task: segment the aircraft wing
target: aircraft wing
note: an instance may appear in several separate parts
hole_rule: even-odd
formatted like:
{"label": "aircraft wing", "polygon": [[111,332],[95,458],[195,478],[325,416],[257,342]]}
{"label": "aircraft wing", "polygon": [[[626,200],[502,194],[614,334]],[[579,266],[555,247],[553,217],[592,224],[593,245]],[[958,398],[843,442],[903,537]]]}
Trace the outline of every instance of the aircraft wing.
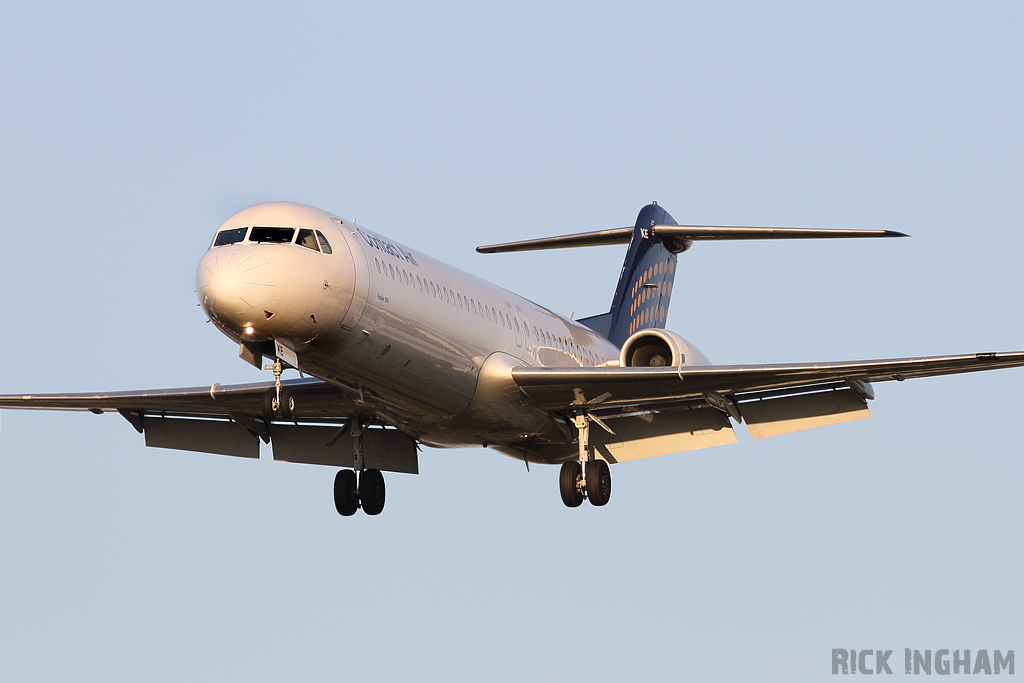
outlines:
{"label": "aircraft wing", "polygon": [[[282,390],[283,416],[272,413],[271,401],[276,394],[273,382],[234,385],[121,392],[0,396],[0,408],[87,411],[95,413],[117,412],[145,437],[146,446],[255,458],[259,457],[259,440],[272,444],[274,460],[344,467],[353,463],[352,439],[341,438],[347,429],[350,416],[358,413],[360,407],[338,387],[315,378],[284,380]],[[368,467],[397,472],[417,473],[418,464],[415,440],[395,429],[364,429],[364,461]]]}
{"label": "aircraft wing", "polygon": [[[0,396],[0,408],[87,411],[99,414],[105,412],[118,412],[125,415],[132,413],[165,417],[230,418],[235,415],[261,418],[269,406],[265,405],[273,395],[275,385],[271,382],[224,386],[217,384],[201,387],[98,393],[19,395]],[[296,421],[332,422],[345,420],[356,407],[337,387],[317,379],[284,380],[283,391],[296,397],[296,409],[292,418]]]}
{"label": "aircraft wing", "polygon": [[872,382],[884,381],[1024,366],[1024,352],[1012,352],[884,360],[799,364],[624,368],[610,367],[549,368],[519,367],[512,370],[512,379],[537,407],[556,413],[568,413],[583,409],[603,430],[591,430],[592,444],[607,462],[619,462],[736,442],[730,419],[745,423],[752,437],[756,439],[870,417],[866,401],[874,397]]}
{"label": "aircraft wing", "polygon": [[845,388],[860,395],[871,390],[868,383],[1024,366],[1024,351],[884,360],[798,364],[616,368],[610,367],[550,368],[518,367],[512,371],[513,380],[537,407],[552,411],[572,410],[587,404],[589,410],[608,412],[612,408],[638,408],[691,401],[711,401],[717,395],[741,402]]}

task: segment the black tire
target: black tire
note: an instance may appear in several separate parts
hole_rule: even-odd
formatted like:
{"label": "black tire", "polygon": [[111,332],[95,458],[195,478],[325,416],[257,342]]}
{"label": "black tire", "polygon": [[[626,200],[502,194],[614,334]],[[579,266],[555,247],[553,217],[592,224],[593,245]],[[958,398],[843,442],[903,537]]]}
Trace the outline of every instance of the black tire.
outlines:
{"label": "black tire", "polygon": [[343,516],[351,516],[357,511],[359,504],[359,499],[356,487],[356,478],[354,470],[342,469],[337,473],[334,484],[334,496],[336,508],[339,514]]}
{"label": "black tire", "polygon": [[586,482],[587,496],[592,505],[599,506],[605,505],[609,502],[611,494],[611,477],[609,467],[607,462],[598,459],[587,463],[586,472]]}
{"label": "black tire", "polygon": [[386,491],[384,477],[378,469],[366,469],[361,476],[359,490],[360,498],[364,512],[369,515],[379,515],[384,508]]}
{"label": "black tire", "polygon": [[584,496],[580,491],[578,485],[579,480],[582,474],[581,464],[577,461],[563,463],[560,471],[559,484],[562,501],[568,507],[574,508],[580,506],[584,500]]}
{"label": "black tire", "polygon": [[287,390],[283,390],[281,396],[281,404],[279,408],[280,414],[286,419],[294,419],[296,412],[296,400],[294,394]]}
{"label": "black tire", "polygon": [[268,424],[278,417],[275,413],[273,406],[273,403],[276,395],[274,390],[270,390],[264,395],[263,406],[263,418]]}

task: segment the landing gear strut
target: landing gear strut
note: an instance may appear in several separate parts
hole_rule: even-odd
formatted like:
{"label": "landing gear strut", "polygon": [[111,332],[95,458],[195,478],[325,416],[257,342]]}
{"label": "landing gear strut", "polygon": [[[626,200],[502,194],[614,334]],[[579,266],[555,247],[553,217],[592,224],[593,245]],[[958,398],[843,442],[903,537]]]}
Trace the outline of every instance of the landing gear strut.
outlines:
{"label": "landing gear strut", "polygon": [[611,476],[607,461],[595,458],[589,446],[590,421],[594,418],[579,410],[573,417],[573,423],[578,432],[579,460],[564,463],[561,468],[559,480],[560,492],[564,504],[569,507],[579,507],[585,498],[590,500],[592,505],[603,506],[609,502],[611,494]]}
{"label": "landing gear strut", "polygon": [[282,383],[281,378],[283,370],[280,359],[275,359],[275,362],[271,365],[265,366],[264,370],[272,370],[275,378],[275,396],[271,404],[272,412],[276,414],[281,406],[281,401]]}
{"label": "landing gear strut", "polygon": [[385,504],[386,491],[384,478],[379,469],[365,469],[363,457],[363,443],[362,438],[363,428],[358,419],[353,418],[349,432],[353,438],[353,446],[354,462],[352,470],[343,469],[337,473],[334,485],[334,494],[336,509],[341,516],[353,516],[360,506],[367,515],[377,515],[381,513]]}

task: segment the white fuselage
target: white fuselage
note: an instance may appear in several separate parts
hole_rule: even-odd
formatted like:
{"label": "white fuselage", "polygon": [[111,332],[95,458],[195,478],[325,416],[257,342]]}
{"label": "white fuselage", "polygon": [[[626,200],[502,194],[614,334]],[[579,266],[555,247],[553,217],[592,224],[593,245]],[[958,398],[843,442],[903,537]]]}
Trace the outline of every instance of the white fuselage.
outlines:
{"label": "white fuselage", "polygon": [[425,443],[438,446],[493,445],[515,456],[527,451],[536,460],[560,459],[561,451],[572,452],[563,432],[546,413],[534,410],[508,378],[508,368],[518,365],[546,366],[599,365],[618,358],[619,349],[595,332],[495,285],[326,212],[301,204],[274,202],[251,206],[228,219],[218,231],[259,227],[277,227],[318,231],[319,241],[330,243],[330,255],[310,241],[311,249],[292,242],[257,243],[247,239],[210,248],[197,268],[197,295],[207,314],[233,340],[266,350],[273,341],[283,342],[296,352],[301,370],[343,388],[365,411],[403,429]]}

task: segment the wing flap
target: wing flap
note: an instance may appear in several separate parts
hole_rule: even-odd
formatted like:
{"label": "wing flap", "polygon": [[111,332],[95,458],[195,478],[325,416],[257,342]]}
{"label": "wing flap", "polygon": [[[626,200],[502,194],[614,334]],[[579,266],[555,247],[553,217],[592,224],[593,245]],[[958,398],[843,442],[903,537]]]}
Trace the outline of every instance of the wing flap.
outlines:
{"label": "wing flap", "polygon": [[[341,467],[352,467],[354,462],[353,439],[344,437],[337,439],[338,428],[324,426],[273,424],[270,429],[274,460]],[[415,441],[395,429],[364,429],[363,436],[364,460],[366,467],[393,472],[418,474],[418,457]]]}
{"label": "wing flap", "polygon": [[144,430],[146,446],[152,447],[244,457],[255,459],[259,457],[259,440],[245,428],[235,423],[221,420],[205,420],[155,417],[157,418],[144,417],[142,421]]}
{"label": "wing flap", "polygon": [[620,418],[609,421],[615,434],[610,434],[602,430],[591,430],[591,442],[598,455],[611,464],[734,443],[738,440],[729,421],[720,411],[705,407],[689,410],[684,410]]}
{"label": "wing flap", "polygon": [[866,403],[849,389],[767,399],[760,399],[740,403],[739,409],[752,437],[756,439],[871,417]]}

